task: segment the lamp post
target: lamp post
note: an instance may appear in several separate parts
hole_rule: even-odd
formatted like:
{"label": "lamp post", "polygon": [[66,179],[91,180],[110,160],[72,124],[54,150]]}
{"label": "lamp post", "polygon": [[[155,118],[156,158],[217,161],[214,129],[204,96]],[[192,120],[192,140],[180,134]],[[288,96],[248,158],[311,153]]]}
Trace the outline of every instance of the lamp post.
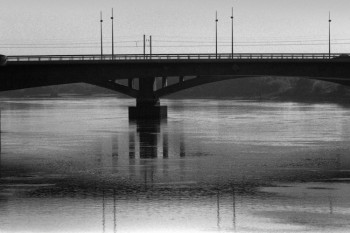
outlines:
{"label": "lamp post", "polygon": [[216,36],[216,42],[215,46],[216,50],[216,58],[217,60],[218,46],[218,33],[217,26],[218,22],[217,11],[216,12],[216,17],[215,22],[216,28],[215,26],[216,32],[215,30]]}
{"label": "lamp post", "polygon": [[145,58],[146,50],[146,35],[143,35],[143,54]]}
{"label": "lamp post", "polygon": [[329,21],[328,19],[329,25],[329,60],[331,57],[331,21],[332,23],[330,12],[329,13]]}
{"label": "lamp post", "polygon": [[233,6],[232,8],[231,23],[231,30],[232,28],[231,33],[231,55],[233,60],[234,48],[234,37],[233,39],[234,34],[234,30],[233,26],[234,28],[233,21],[234,17],[233,16]]}
{"label": "lamp post", "polygon": [[149,38],[150,42],[150,55],[152,55],[152,38],[151,34]]}
{"label": "lamp post", "polygon": [[102,15],[102,10],[100,13],[100,26],[101,40],[101,60],[103,56],[103,25],[102,27],[103,22]]}
{"label": "lamp post", "polygon": [[113,7],[112,9],[112,14],[111,18],[112,24],[112,61],[114,58],[114,20]]}

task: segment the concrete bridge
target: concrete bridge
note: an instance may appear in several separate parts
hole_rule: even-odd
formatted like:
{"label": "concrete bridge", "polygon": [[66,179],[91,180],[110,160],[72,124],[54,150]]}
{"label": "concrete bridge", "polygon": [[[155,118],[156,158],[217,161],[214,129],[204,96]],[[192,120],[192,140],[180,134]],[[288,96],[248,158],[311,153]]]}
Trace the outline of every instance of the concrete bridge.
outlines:
{"label": "concrete bridge", "polygon": [[[231,79],[268,76],[289,77],[301,77],[332,82],[344,85],[350,86],[350,56],[343,54],[278,54],[169,54],[139,55],[135,54],[115,55],[83,55],[9,56],[5,66],[0,66],[0,91],[12,90],[43,86],[83,82],[114,90],[132,97],[136,98],[136,107],[129,107],[129,118],[153,118],[166,117],[167,111],[166,106],[159,106],[159,98],[192,87],[208,83]],[[167,78],[177,76],[179,82],[171,85],[167,85]],[[157,78],[162,85],[155,85]],[[119,80],[127,80],[123,85]]]}

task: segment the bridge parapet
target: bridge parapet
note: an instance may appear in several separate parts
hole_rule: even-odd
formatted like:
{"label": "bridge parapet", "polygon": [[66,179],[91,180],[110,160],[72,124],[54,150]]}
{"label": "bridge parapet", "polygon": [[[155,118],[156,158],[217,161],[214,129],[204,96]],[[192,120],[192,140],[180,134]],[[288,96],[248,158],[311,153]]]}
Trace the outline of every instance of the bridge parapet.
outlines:
{"label": "bridge parapet", "polygon": [[8,56],[8,61],[11,62],[44,62],[53,61],[51,62],[60,61],[106,61],[149,60],[224,60],[229,60],[227,59],[236,60],[298,60],[327,60],[337,58],[350,59],[350,54],[333,54],[329,55],[328,53],[237,53],[233,54],[225,53],[216,54],[210,53],[202,53],[200,54],[154,54],[150,55],[138,54],[121,54],[112,56],[112,55],[40,55],[16,56]]}

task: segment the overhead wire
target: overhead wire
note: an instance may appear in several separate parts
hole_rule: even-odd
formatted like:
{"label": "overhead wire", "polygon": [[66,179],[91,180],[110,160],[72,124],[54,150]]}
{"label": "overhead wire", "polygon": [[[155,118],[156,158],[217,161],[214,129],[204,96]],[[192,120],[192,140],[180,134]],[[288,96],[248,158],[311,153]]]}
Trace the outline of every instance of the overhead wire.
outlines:
{"label": "overhead wire", "polygon": [[[48,43],[47,42],[41,43],[27,42],[29,43],[0,43],[0,48],[7,49],[38,49],[51,48],[55,49],[76,48],[98,48],[100,45],[100,41],[96,40],[84,41],[74,41],[70,42],[63,40],[63,42],[59,42],[59,39],[57,43],[52,42]],[[244,41],[235,41],[235,47],[256,47],[261,46],[261,47],[284,46],[321,46],[329,44],[327,39],[306,39],[302,40],[292,39],[287,40],[274,40],[266,41],[268,40]],[[192,47],[196,48],[205,47],[211,47],[215,45],[215,41],[200,39],[193,40],[187,39],[189,40],[162,39],[169,36],[163,36],[158,39],[152,40],[156,43],[151,47],[166,48],[185,48]],[[135,40],[132,39],[128,40],[117,40],[113,42],[121,48],[129,48],[142,47],[143,40]],[[333,45],[350,45],[350,38],[340,38],[338,39],[333,39],[332,42]],[[231,46],[231,41],[226,40],[222,40],[217,43],[221,46]],[[105,41],[104,44],[111,45],[111,41]],[[127,38],[126,36],[123,38]]]}
{"label": "overhead wire", "polygon": [[[17,49],[24,48],[99,48],[99,43],[87,44],[81,44],[77,43],[73,45],[66,44],[68,45],[56,44],[37,44],[39,45],[31,44],[0,44],[0,48],[19,48]],[[254,43],[256,44],[250,43],[236,43],[235,46],[238,47],[261,47],[284,46],[318,46],[329,45],[326,42],[322,43],[293,43],[288,42],[284,43]],[[215,45],[215,43],[207,42],[200,44],[178,44],[173,45],[169,44],[153,45],[152,47],[172,48],[178,47],[176,48],[197,47],[211,47]],[[126,48],[141,47],[142,41],[139,41],[137,45],[134,40],[135,45],[119,45],[118,47]],[[332,45],[350,45],[350,42],[333,42]],[[229,43],[221,42],[217,44],[221,46],[227,47],[231,46]],[[110,44],[109,42],[104,44]]]}

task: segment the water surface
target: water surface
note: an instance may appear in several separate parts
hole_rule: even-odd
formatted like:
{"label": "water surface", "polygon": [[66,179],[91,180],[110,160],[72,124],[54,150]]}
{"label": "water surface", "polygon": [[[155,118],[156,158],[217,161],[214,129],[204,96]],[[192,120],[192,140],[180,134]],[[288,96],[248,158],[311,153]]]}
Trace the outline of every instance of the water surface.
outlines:
{"label": "water surface", "polygon": [[169,107],[168,120],[148,122],[130,122],[127,118],[127,107],[134,104],[134,100],[109,98],[61,98],[46,100],[36,99],[24,100],[20,99],[2,100],[2,119],[0,179],[0,232],[208,232],[347,232],[350,226],[350,124],[350,108],[334,104],[312,104],[219,100],[166,100],[161,103]]}

